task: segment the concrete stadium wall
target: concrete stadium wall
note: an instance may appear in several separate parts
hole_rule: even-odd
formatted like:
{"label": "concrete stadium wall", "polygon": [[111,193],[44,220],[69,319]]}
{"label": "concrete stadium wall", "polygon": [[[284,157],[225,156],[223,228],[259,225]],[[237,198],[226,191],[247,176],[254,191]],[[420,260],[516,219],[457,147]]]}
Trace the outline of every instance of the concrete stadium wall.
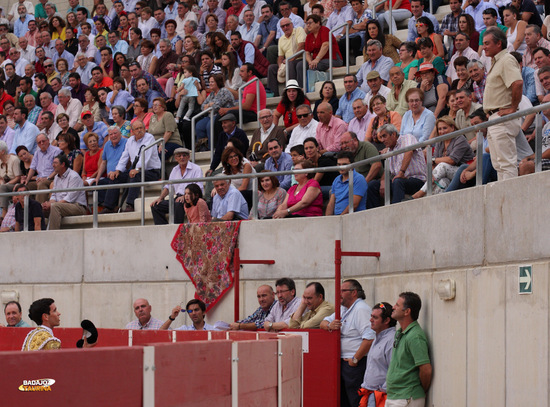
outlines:
{"label": "concrete stadium wall", "polygon": [[[548,172],[341,217],[251,222],[242,222],[239,243],[242,259],[275,259],[274,266],[244,266],[241,275],[241,315],[247,315],[257,307],[255,292],[258,284],[272,284],[277,277],[290,276],[296,279],[299,295],[310,280],[322,281],[327,291],[327,299],[334,302],[334,239],[341,239],[344,251],[381,251],[381,258],[344,258],[342,268],[344,276],[357,278],[364,284],[369,305],[381,301],[395,302],[398,293],[405,290],[418,292],[423,300],[420,322],[429,336],[435,372],[429,403],[435,406],[527,405],[548,406],[549,394],[549,286],[550,246],[547,242],[550,219],[547,199],[550,183]],[[25,310],[36,297],[49,296],[54,297],[62,315],[62,327],[78,326],[80,319],[88,318],[104,328],[120,328],[133,318],[131,302],[142,295],[153,304],[153,315],[164,320],[175,305],[192,298],[194,289],[169,245],[178,226],[143,227],[5,234],[0,236],[2,255],[0,291],[17,290]],[[230,293],[207,315],[208,322],[233,320],[233,297]],[[518,265],[533,264],[533,294],[518,295]],[[456,284],[456,299],[442,301],[436,291],[439,281],[452,278]],[[173,326],[189,323],[180,316]]]}

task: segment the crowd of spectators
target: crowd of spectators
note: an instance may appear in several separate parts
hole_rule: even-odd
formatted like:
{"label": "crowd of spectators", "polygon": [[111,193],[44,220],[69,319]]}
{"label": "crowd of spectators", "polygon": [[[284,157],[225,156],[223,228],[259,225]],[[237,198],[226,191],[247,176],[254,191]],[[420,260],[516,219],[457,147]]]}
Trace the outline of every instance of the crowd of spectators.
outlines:
{"label": "crowd of spectators", "polygon": [[[361,0],[329,0],[302,2],[227,1],[179,2],[115,1],[110,6],[99,0],[91,10],[72,0],[66,13],[58,13],[55,3],[19,1],[0,19],[0,191],[59,188],[68,169],[79,177],[82,185],[111,184],[140,181],[143,170],[148,181],[160,179],[162,144],[157,151],[148,150],[143,164],[139,153],[146,144],[163,139],[166,159],[178,163],[169,179],[194,178],[200,172],[190,171],[191,117],[211,107],[214,112],[214,145],[210,146],[210,115],[204,115],[196,123],[197,150],[215,150],[207,176],[323,167],[370,157],[469,126],[474,119],[484,121],[541,103],[550,91],[550,20],[532,0],[514,0],[505,5],[477,0],[450,1],[451,12],[440,23],[421,0],[395,1],[391,19],[385,3],[374,10]],[[320,172],[259,178],[260,218],[347,213],[348,208],[343,186],[349,181],[346,174]],[[488,130],[484,147],[484,180],[505,179],[533,172],[534,115],[530,115],[501,129]],[[252,202],[251,181],[246,178],[204,185],[196,184],[188,194],[185,183],[177,194],[178,222],[192,205],[195,219],[248,219]],[[459,170],[472,164],[476,144],[472,133],[435,147],[433,189],[436,193],[470,184],[459,178],[472,172]],[[424,196],[427,188],[425,157],[420,150],[391,159],[392,202]],[[334,82],[323,82],[318,99],[309,100],[303,90],[302,65],[307,63],[308,75],[329,69],[329,40],[333,47],[332,66],[354,65],[357,55],[365,59],[356,73],[344,76],[344,94],[339,96]],[[382,171],[374,165],[357,169],[368,186],[357,186],[356,211],[380,205],[385,195]],[[115,189],[99,194],[103,212],[132,211],[138,190],[131,187],[124,203]],[[260,122],[250,144],[247,134],[237,126],[239,87],[257,78],[267,78],[267,88],[260,82],[248,84],[242,91],[243,122]],[[22,227],[14,221],[15,206],[4,198],[0,202],[3,231]],[[408,18],[407,41],[401,42],[387,31]],[[550,167],[549,126],[543,129],[543,169]],[[156,223],[162,223],[166,212],[156,209],[166,197],[166,187],[152,206]],[[69,194],[77,213],[86,213],[86,196]],[[267,95],[278,95],[282,84],[281,100],[274,111],[266,109]],[[52,198],[44,194],[35,194],[47,218]],[[346,30],[330,30],[344,23],[348,23],[350,48],[346,53]],[[286,59],[303,48],[304,58]],[[206,214],[202,202],[207,203],[210,214]]]}

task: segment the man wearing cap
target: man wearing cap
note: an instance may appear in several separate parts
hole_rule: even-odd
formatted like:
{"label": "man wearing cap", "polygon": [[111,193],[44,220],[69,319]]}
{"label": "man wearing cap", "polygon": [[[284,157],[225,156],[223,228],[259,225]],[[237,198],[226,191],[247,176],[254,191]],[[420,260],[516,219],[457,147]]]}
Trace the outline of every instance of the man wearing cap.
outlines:
{"label": "man wearing cap", "polygon": [[365,95],[364,102],[367,107],[370,106],[370,102],[373,97],[378,95],[382,96],[386,99],[389,93],[390,93],[390,89],[384,85],[382,79],[377,71],[372,71],[367,74],[366,80],[367,78],[367,83],[370,89]]}
{"label": "man wearing cap", "polygon": [[[521,69],[516,59],[508,53],[506,35],[499,28],[491,27],[484,34],[483,46],[487,56],[493,58],[493,65],[487,76],[485,90],[483,96],[483,107],[490,120],[517,112],[522,95],[523,82],[521,74]],[[487,137],[492,163],[498,175],[498,180],[513,178],[518,176],[517,165],[517,151],[515,139],[521,128],[521,122],[519,118],[488,127]]]}
{"label": "man wearing cap", "polygon": [[240,150],[244,157],[248,149],[249,145],[248,137],[243,130],[237,127],[237,121],[235,116],[233,113],[229,113],[220,118],[219,121],[221,123],[222,131],[218,136],[218,139],[215,150],[209,170],[206,172],[206,176],[210,176],[215,169],[217,168],[221,161],[221,156],[228,142],[232,138],[237,138],[243,145],[243,150]]}
{"label": "man wearing cap", "polygon": [[367,82],[367,74],[372,71],[377,71],[382,79],[384,84],[389,81],[389,70],[395,65],[392,59],[383,55],[382,53],[383,47],[379,40],[369,40],[367,43],[367,54],[370,59],[363,64],[357,73],[358,82],[364,92],[368,92],[370,89]]}
{"label": "man wearing cap", "polygon": [[[174,157],[178,164],[170,173],[169,180],[175,180],[199,178],[203,176],[201,168],[197,165],[189,161],[191,150],[181,147],[174,150]],[[170,185],[165,185],[159,197],[150,205],[155,225],[169,224],[165,215],[169,213],[169,201],[165,200],[169,193]],[[177,225],[183,223],[185,214],[184,207],[185,200],[184,199],[185,188],[190,183],[173,184],[175,196],[174,197],[174,221]],[[194,182],[202,189],[203,185],[202,182]]]}
{"label": "man wearing cap", "polygon": [[409,108],[405,96],[408,89],[417,87],[416,81],[406,79],[403,71],[401,67],[394,66],[389,70],[390,80],[390,92],[387,96],[386,101],[386,107],[388,111],[394,111],[403,116]]}
{"label": "man wearing cap", "polygon": [[259,115],[260,128],[254,131],[250,144],[245,157],[250,157],[253,152],[256,156],[258,161],[251,161],[251,165],[255,167],[259,164],[265,162],[269,156],[268,151],[268,144],[269,140],[276,138],[282,146],[286,145],[286,136],[284,132],[284,128],[274,124],[272,111],[268,109],[262,109]]}
{"label": "man wearing cap", "polygon": [[79,148],[83,151],[85,151],[88,149],[84,141],[84,136],[88,133],[92,132],[97,134],[99,138],[98,141],[98,147],[102,148],[105,137],[108,135],[108,126],[104,122],[100,121],[96,122],[91,111],[88,110],[81,113],[81,120],[84,127],[80,135],[80,144]]}
{"label": "man wearing cap", "polygon": [[365,97],[365,93],[358,86],[358,81],[356,76],[352,74],[349,74],[344,77],[344,82],[345,94],[340,98],[339,102],[339,106],[335,114],[339,118],[343,119],[347,124],[352,120],[354,116],[352,104],[357,99],[362,99]]}

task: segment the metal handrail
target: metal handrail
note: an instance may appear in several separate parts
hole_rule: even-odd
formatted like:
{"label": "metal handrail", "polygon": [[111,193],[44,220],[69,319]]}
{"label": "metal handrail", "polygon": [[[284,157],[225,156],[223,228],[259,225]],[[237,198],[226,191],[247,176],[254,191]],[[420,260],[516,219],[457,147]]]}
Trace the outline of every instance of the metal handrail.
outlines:
{"label": "metal handrail", "polygon": [[[165,174],[165,141],[163,136],[161,138],[152,143],[141,150],[140,156],[141,166],[141,182],[145,184],[145,152],[159,144],[161,144],[161,180],[164,180]],[[143,185],[141,188],[141,225],[143,226],[145,223],[145,188]],[[97,194],[94,194],[94,209],[97,210]]]}
{"label": "metal handrail", "polygon": [[287,63],[287,68],[285,71],[285,84],[288,83],[289,77],[288,61],[294,59],[299,56],[303,54],[304,54],[303,61],[302,60],[303,81],[303,90],[305,95],[307,92],[306,70],[306,68],[305,49],[302,49],[289,57],[289,58],[286,59]]}
{"label": "metal handrail", "polygon": [[349,74],[349,23],[345,22],[336,27],[332,28],[329,33],[329,80],[332,81],[333,79],[333,44],[332,40],[333,36],[333,32],[345,26],[346,46],[346,74]]}
{"label": "metal handrail", "polygon": [[[384,3],[389,2],[389,6],[388,10],[389,14],[389,19],[390,23],[388,25],[389,35],[393,34],[393,27],[391,23],[393,21],[392,16],[392,2],[388,0],[382,0],[380,1],[375,3],[372,8],[373,12],[373,18],[376,19],[376,9],[379,5]],[[431,3],[432,0],[430,0],[430,5]]]}
{"label": "metal handrail", "polygon": [[[459,130],[380,155],[346,165],[274,172],[267,172],[231,175],[217,175],[215,180],[226,180],[250,178],[255,179],[272,176],[303,174],[324,172],[349,171],[353,172],[356,167],[366,164],[372,164],[403,153],[419,149],[471,132],[477,132],[477,168],[476,185],[481,185],[481,165],[483,152],[482,145],[482,130],[501,123],[545,110],[550,109],[550,102],[528,109]],[[200,178],[145,182],[128,184],[117,184],[116,188],[128,188],[176,184],[212,181],[213,177],[200,177]],[[541,140],[542,132],[542,121],[537,117],[536,124],[535,172],[540,172],[540,161],[542,146]],[[55,190],[41,190],[40,193],[83,191],[95,191],[112,189],[114,185],[95,185]],[[34,195],[37,191],[28,191],[0,193],[0,197],[4,196],[8,197],[22,195],[26,196],[25,208],[28,208],[28,195]],[[253,182],[253,205],[252,211],[253,219],[257,209],[257,201],[254,197],[257,193],[258,181]],[[390,182],[388,160],[385,164],[386,178],[386,191],[390,191]],[[353,213],[353,182],[350,182],[350,203],[349,212]],[[386,196],[386,204],[389,204],[389,192]],[[25,209],[25,216],[29,215]],[[426,163],[431,166],[431,161]]]}
{"label": "metal handrail", "polygon": [[[238,90],[239,115],[239,123],[241,130],[243,126],[243,120],[242,97],[242,90],[249,85],[256,82],[256,98],[257,110],[257,114],[259,117],[260,107],[260,80],[257,76],[239,87]],[[259,118],[258,121],[259,123]]]}
{"label": "metal handrail", "polygon": [[191,122],[191,161],[195,164],[196,142],[196,128],[195,124],[197,119],[203,116],[210,112],[210,148],[211,160],[212,160],[214,148],[213,144],[214,130],[214,111],[212,107],[210,107],[196,115],[192,117]]}

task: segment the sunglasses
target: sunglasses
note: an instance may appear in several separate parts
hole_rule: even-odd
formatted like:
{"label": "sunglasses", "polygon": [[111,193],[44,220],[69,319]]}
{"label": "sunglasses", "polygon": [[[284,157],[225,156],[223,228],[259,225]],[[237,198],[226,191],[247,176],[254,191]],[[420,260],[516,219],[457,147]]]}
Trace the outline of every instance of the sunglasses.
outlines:
{"label": "sunglasses", "polygon": [[53,67],[53,64],[47,64],[49,65],[44,65],[44,69],[45,68]]}
{"label": "sunglasses", "polygon": [[416,25],[414,26],[418,27],[416,28],[421,27],[426,25],[423,23],[416,23]]}
{"label": "sunglasses", "polygon": [[303,114],[297,115],[297,118],[305,118],[309,116],[311,114],[309,113],[307,114]]}

